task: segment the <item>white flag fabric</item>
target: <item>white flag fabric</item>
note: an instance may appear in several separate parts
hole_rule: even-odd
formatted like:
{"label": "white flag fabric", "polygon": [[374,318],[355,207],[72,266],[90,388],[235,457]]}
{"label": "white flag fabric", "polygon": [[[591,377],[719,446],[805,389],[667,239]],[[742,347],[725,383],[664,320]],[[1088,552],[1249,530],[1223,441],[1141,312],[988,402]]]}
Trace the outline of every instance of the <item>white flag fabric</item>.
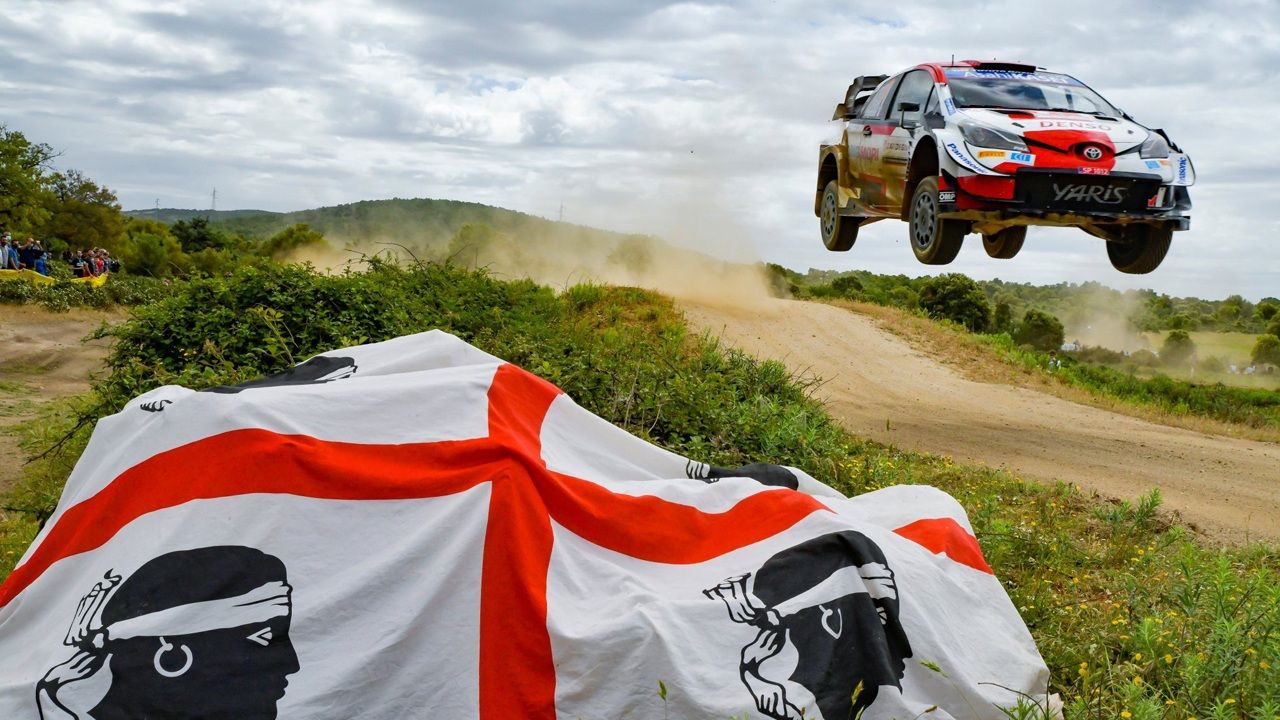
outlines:
{"label": "white flag fabric", "polygon": [[171,385],[151,391],[99,423],[52,517],[0,590],[0,718],[479,718],[484,720],[662,718],[997,718],[1023,694],[1044,699],[1048,673],[1031,636],[984,559],[961,506],[936,488],[900,485],[848,499],[796,469],[765,465],[718,469],[652,446],[586,411],[548,383],[440,331],[325,353],[275,377],[199,392]]}

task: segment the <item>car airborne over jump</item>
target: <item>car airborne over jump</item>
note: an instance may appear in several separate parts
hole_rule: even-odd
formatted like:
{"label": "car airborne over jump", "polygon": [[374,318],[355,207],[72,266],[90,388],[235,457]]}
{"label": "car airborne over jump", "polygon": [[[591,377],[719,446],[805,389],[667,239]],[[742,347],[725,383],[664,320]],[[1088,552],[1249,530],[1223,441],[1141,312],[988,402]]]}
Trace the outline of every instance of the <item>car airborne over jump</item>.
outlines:
{"label": "car airborne over jump", "polygon": [[952,262],[969,232],[981,234],[985,251],[993,258],[1013,258],[1023,245],[1029,225],[1077,227],[1105,241],[1110,262],[1122,273],[1149,273],[1162,263],[1175,231],[1190,228],[1188,188],[1196,177],[1190,160],[1160,129],[1147,129],[1075,78],[1022,64],[972,61],[921,65],[893,76],[862,76],[850,85],[832,120],[844,122],[840,136],[821,146],[815,208],[826,248],[844,252],[854,244],[860,225],[894,217],[908,222],[912,249],[920,262],[937,266]]}

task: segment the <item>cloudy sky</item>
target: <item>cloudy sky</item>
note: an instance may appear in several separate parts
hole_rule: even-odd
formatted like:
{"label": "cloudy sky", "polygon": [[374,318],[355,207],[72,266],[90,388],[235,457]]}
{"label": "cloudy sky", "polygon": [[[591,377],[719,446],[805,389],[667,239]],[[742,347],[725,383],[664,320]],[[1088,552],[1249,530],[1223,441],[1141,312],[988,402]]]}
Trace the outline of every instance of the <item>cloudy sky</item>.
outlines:
{"label": "cloudy sky", "polygon": [[716,254],[762,258],[796,268],[852,268],[917,275],[927,271],[913,259],[901,221],[869,225],[849,254],[825,252],[812,211],[817,146],[838,125],[826,121],[851,78],[950,57],[1019,59],[1078,76],[1148,126],[1162,127],[1193,156],[1198,173],[1192,231],[1178,234],[1167,261],[1150,276],[1123,276],[1110,268],[1102,242],[1077,231],[1034,229],[1018,259],[989,260],[974,235],[949,271],[1039,283],[1092,281],[1204,297],[1280,295],[1280,85],[1280,4],[1273,0],[994,2],[745,0],[733,3],[554,0],[159,2],[152,0],[45,2],[5,1],[0,7],[0,122],[63,151],[61,166],[79,168],[116,191],[125,207],[208,207],[215,186],[218,209],[253,208],[282,211],[389,197],[430,197],[477,201],[565,220],[628,232],[655,232]]}

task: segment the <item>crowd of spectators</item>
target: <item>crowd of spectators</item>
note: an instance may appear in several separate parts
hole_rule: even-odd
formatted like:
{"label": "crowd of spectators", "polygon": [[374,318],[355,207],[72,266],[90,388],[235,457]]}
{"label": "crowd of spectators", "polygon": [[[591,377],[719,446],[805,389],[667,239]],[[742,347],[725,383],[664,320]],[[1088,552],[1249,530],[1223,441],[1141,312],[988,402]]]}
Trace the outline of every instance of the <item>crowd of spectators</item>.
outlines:
{"label": "crowd of spectators", "polygon": [[120,268],[119,261],[111,257],[107,250],[100,248],[94,248],[90,250],[82,250],[74,252],[68,251],[64,253],[63,257],[71,266],[73,274],[77,277],[94,277],[112,272],[117,272]]}
{"label": "crowd of spectators", "polygon": [[[10,232],[0,232],[0,270],[31,270],[46,276],[50,275],[50,264],[52,260],[49,253],[32,237],[27,237],[24,241],[14,240]],[[62,260],[70,265],[73,276],[80,278],[96,277],[121,270],[119,261],[111,257],[107,250],[100,248],[93,248],[89,250],[68,251],[62,252]]]}
{"label": "crowd of spectators", "polygon": [[33,237],[27,237],[25,242],[14,240],[10,232],[4,232],[0,237],[0,269],[18,270],[29,269],[44,275],[49,275],[49,255]]}

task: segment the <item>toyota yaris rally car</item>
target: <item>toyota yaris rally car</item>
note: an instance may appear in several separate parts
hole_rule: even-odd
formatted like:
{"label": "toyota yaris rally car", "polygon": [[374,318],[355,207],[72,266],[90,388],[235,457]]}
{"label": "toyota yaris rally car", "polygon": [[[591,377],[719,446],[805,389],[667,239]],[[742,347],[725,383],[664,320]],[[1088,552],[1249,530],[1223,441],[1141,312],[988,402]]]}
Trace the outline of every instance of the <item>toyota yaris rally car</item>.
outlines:
{"label": "toyota yaris rally car", "polygon": [[1013,258],[1022,247],[1029,225],[1077,227],[1105,241],[1110,262],[1123,273],[1148,273],[1162,263],[1175,230],[1189,229],[1189,187],[1196,177],[1191,161],[1161,130],[1144,127],[1075,78],[1028,65],[970,60],[944,64],[923,64],[893,76],[857,77],[832,119],[844,123],[840,136],[821,146],[815,206],[825,247],[838,252],[851,248],[862,225],[892,217],[907,221],[912,249],[920,262],[938,266],[954,260],[966,235],[978,232],[990,257]]}

